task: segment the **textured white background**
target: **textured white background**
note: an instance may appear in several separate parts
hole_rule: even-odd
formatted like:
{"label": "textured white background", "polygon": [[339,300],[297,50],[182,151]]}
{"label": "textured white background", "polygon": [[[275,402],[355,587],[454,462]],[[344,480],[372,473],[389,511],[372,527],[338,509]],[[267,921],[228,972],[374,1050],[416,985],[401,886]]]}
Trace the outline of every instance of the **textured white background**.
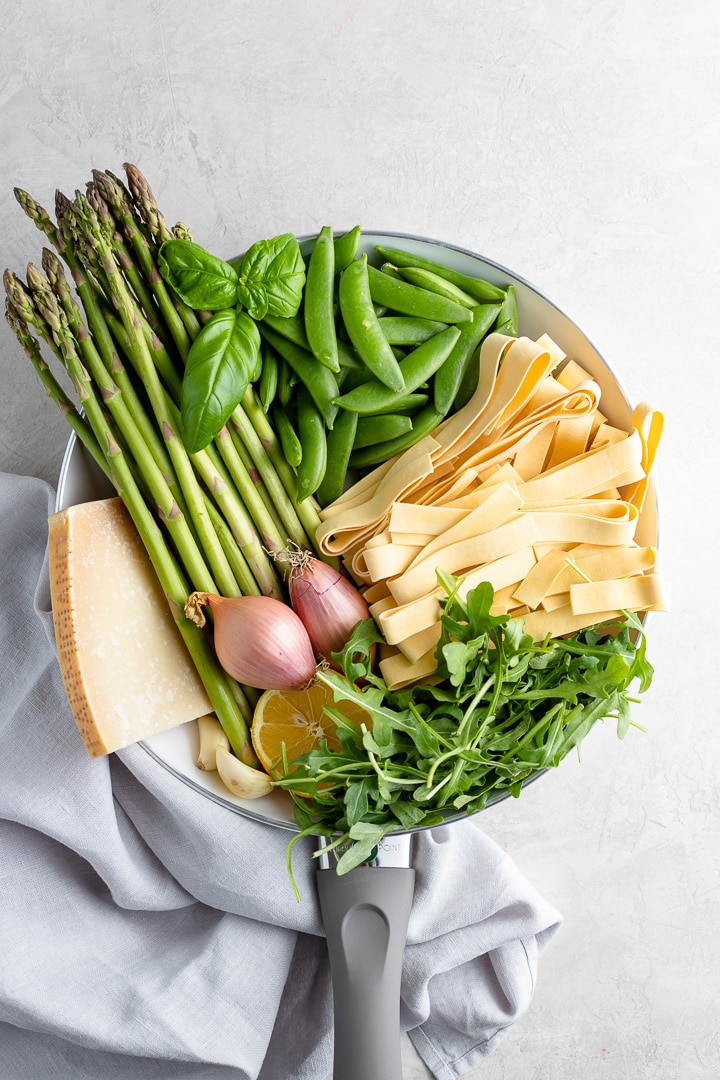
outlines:
{"label": "textured white background", "polygon": [[[0,0],[0,261],[19,272],[40,254],[42,239],[17,206],[11,188],[19,184],[51,208],[56,186],[71,194],[98,167],[120,172],[124,160],[135,161],[148,176],[169,221],[186,220],[198,240],[220,253],[235,254],[255,239],[282,231],[360,225],[438,237],[478,251],[520,272],[572,314],[622,376],[634,400],[649,399],[667,415],[659,468],[664,570],[673,582],[673,613],[652,618],[650,646],[657,679],[635,717],[649,729],[618,742],[610,726],[595,732],[575,761],[482,818],[481,824],[566,918],[564,928],[544,956],[532,1009],[476,1076],[491,1080],[691,1080],[719,1075],[718,1013],[720,931],[717,694],[718,455],[716,401],[720,323],[718,176],[720,165],[720,7],[712,0],[506,0],[377,0],[150,2]],[[56,480],[67,433],[4,324],[0,329],[0,469]],[[428,1076],[407,1044],[407,1080]]]}

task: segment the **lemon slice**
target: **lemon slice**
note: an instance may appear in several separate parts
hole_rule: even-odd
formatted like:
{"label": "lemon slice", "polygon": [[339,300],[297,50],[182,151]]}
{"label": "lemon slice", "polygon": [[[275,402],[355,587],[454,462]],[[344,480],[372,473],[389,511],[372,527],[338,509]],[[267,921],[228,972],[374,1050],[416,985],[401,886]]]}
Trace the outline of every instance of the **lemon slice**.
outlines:
{"label": "lemon slice", "polygon": [[288,763],[316,747],[325,739],[330,749],[339,751],[340,745],[333,719],[324,712],[325,705],[333,707],[358,726],[364,722],[369,728],[371,721],[369,714],[355,703],[344,700],[335,702],[332,690],[321,683],[315,683],[305,690],[267,690],[260,697],[255,708],[251,731],[254,748],[261,763],[271,777],[278,779],[282,777],[283,748]]}

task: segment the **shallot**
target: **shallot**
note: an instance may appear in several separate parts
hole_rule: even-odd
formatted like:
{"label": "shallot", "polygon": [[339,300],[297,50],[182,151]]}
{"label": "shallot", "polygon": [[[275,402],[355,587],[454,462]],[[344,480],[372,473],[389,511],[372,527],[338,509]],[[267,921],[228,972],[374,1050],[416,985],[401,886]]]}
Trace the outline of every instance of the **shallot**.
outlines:
{"label": "shallot", "polygon": [[347,642],[358,623],[371,617],[367,603],[352,582],[339,571],[299,548],[289,547],[273,554],[278,561],[290,563],[288,587],[292,607],[304,624],[318,660],[331,661],[331,653],[340,651]]}
{"label": "shallot", "polygon": [[185,614],[200,627],[205,623],[204,605],[208,606],[213,614],[215,651],[222,668],[241,684],[261,689],[298,690],[307,687],[314,679],[317,665],[310,638],[300,618],[289,605],[268,596],[243,596],[228,598],[205,592],[194,592],[185,603]]}

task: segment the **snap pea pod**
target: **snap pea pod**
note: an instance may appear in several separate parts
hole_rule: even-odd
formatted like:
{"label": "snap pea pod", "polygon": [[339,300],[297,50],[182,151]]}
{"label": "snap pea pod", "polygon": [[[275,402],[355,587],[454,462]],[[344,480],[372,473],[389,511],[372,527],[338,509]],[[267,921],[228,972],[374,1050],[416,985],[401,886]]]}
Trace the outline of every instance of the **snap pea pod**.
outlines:
{"label": "snap pea pod", "polygon": [[298,380],[296,374],[282,357],[278,355],[278,375],[277,398],[283,407],[287,407],[292,398],[295,386]]}
{"label": "snap pea pod", "polygon": [[381,267],[381,272],[396,280],[403,280],[402,275],[396,266],[389,262],[385,262]]}
{"label": "snap pea pod", "polygon": [[303,314],[287,317],[274,316],[266,314],[259,325],[261,329],[263,324],[293,343],[309,352],[312,351],[306,334]]}
{"label": "snap pea pod", "polygon": [[297,403],[297,413],[298,435],[302,449],[302,458],[297,468],[298,490],[298,501],[302,502],[317,491],[324,477],[327,461],[327,447],[325,422],[306,385],[298,388]]}
{"label": "snap pea pod", "polygon": [[286,461],[295,469],[299,467],[302,457],[302,447],[294,427],[284,407],[275,403],[271,408],[271,417],[274,429],[278,437]]}
{"label": "snap pea pod", "polygon": [[337,275],[343,271],[357,256],[361,234],[361,228],[359,225],[343,234],[339,235],[334,238],[334,252],[335,274]]}
{"label": "snap pea pod", "polygon": [[501,302],[504,298],[504,290],[480,278],[476,278],[454,270],[425,257],[402,250],[377,244],[375,249],[381,257],[400,267],[414,266],[426,269],[444,278],[483,302]]}
{"label": "snap pea pod", "polygon": [[262,335],[295,372],[300,382],[309,392],[328,428],[332,428],[338,409],[334,399],[338,396],[338,385],[334,373],[324,366],[318,363],[312,353],[308,352],[276,332],[263,320],[258,325]]}
{"label": "snap pea pod", "polygon": [[422,392],[399,395],[395,401],[375,410],[372,416],[377,416],[382,415],[387,412],[400,413],[404,413],[412,415],[418,412],[420,408],[427,404],[429,397],[428,393]]}
{"label": "snap pea pod", "polygon": [[[418,346],[399,364],[404,382],[406,394],[413,393],[435,373],[447,359],[460,336],[460,329],[455,326],[450,326],[429,340]],[[343,408],[363,414],[371,414],[392,405],[398,401],[398,395],[389,389],[377,379],[371,379],[335,399],[336,403]]]}
{"label": "snap pea pod", "polygon": [[496,323],[493,329],[498,332],[510,337],[517,337],[519,332],[518,323],[518,312],[516,290],[514,286],[508,286],[505,299],[502,304],[498,314]]}
{"label": "snap pea pod", "polygon": [[276,395],[278,387],[278,370],[279,362],[277,354],[267,342],[263,342],[263,346],[261,352],[262,364],[258,386],[258,394],[263,410],[267,413]]}
{"label": "snap pea pod", "polygon": [[[518,337],[518,315],[516,293],[515,286],[508,286],[506,297],[501,306],[492,330],[504,334],[509,337]],[[478,365],[478,357],[471,354],[457,388],[452,407],[457,410],[467,403],[476,388],[479,374]]]}
{"label": "snap pea pod", "polygon": [[472,308],[478,303],[477,299],[439,275],[422,267],[411,266],[400,269],[400,275],[404,280],[450,299],[464,307]]}
{"label": "snap pea pod", "polygon": [[338,354],[341,369],[365,369],[362,359],[352,345],[338,338],[337,344]]}
{"label": "snap pea pod", "polygon": [[450,411],[468,365],[473,354],[494,323],[502,307],[497,304],[478,304],[473,309],[471,322],[462,325],[458,339],[452,351],[445,362],[437,372],[433,384],[434,403],[438,412],[445,415]]}
{"label": "snap pea pod", "polygon": [[379,445],[366,447],[353,451],[350,458],[350,467],[355,468],[371,467],[382,463],[413,446],[433,430],[443,419],[431,403],[414,418],[412,430],[404,434]]}
{"label": "snap pea pod", "polygon": [[399,314],[415,316],[452,324],[469,321],[471,317],[469,309],[428,290],[419,287],[403,280],[394,278],[369,265],[368,274],[371,298]]}
{"label": "snap pea pod", "polygon": [[447,324],[436,321],[405,316],[384,316],[379,319],[380,325],[388,343],[392,345],[409,346],[420,344],[446,328]]}
{"label": "snap pea pod", "polygon": [[335,501],[343,492],[345,485],[350,456],[353,448],[358,421],[358,414],[344,411],[340,411],[333,428],[326,436],[327,458],[325,472],[322,481],[315,494],[320,506],[324,507]]}
{"label": "snap pea pod", "polygon": [[359,416],[354,443],[354,449],[376,445],[405,434],[412,429],[412,420],[408,415],[387,413],[368,416]]}
{"label": "snap pea pod", "polygon": [[365,254],[354,260],[341,275],[339,285],[339,300],[342,319],[352,343],[366,365],[385,386],[398,393],[404,390],[403,377],[397,360],[383,334],[373,307],[368,277],[369,270]]}
{"label": "snap pea pod", "polygon": [[303,300],[303,311],[305,332],[310,349],[318,361],[335,373],[340,367],[338,356],[334,306],[335,252],[332,231],[329,226],[323,226],[318,235],[308,262]]}

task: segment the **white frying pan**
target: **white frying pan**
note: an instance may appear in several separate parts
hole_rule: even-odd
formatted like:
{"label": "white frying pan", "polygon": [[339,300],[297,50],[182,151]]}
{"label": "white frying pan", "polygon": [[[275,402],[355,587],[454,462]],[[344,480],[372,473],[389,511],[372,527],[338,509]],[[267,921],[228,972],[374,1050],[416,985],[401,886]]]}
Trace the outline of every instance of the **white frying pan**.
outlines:
{"label": "white frying pan", "polygon": [[[381,843],[373,861],[338,878],[329,856],[321,857],[317,878],[319,899],[328,941],[334,993],[334,1080],[398,1080],[402,1077],[399,1018],[400,982],[404,946],[414,887],[414,872],[410,865],[411,834],[415,829],[403,834],[394,834]],[[620,380],[580,328],[542,293],[516,274],[495,263],[467,251],[430,240],[402,234],[364,232],[360,249],[372,256],[374,244],[399,247],[499,285],[513,284],[517,292],[520,334],[535,338],[545,333],[590,373],[602,390],[602,411],[614,425],[629,429],[632,410]],[[196,726],[192,723],[155,736],[139,745],[179,780],[236,813],[296,833],[290,797],[280,791],[251,802],[232,795],[214,773],[199,771],[196,766]],[[109,484],[72,434],[60,471],[56,509],[110,495]],[[639,522],[637,538],[640,544],[657,544],[658,527],[656,498],[652,489]]]}

